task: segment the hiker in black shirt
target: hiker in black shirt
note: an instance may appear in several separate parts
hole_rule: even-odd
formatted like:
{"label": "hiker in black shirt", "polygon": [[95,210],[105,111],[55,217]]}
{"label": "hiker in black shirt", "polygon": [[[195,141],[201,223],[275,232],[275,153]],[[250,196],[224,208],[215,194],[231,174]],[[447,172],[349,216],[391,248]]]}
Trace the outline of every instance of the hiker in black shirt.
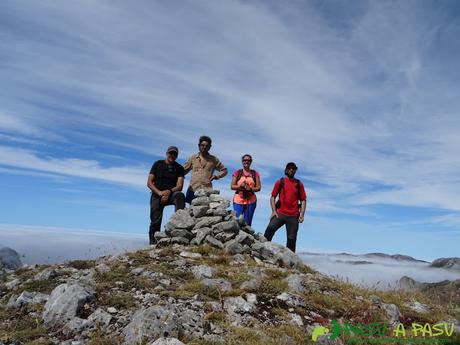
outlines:
{"label": "hiker in black shirt", "polygon": [[183,166],[176,162],[178,154],[178,148],[175,146],[170,146],[167,150],[166,159],[157,161],[153,164],[148,176],[147,185],[152,192],[150,200],[150,217],[149,240],[150,244],[156,243],[154,236],[155,232],[160,231],[164,207],[168,205],[175,205],[175,211],[185,208],[185,196],[181,191],[183,187],[184,179],[184,170]]}

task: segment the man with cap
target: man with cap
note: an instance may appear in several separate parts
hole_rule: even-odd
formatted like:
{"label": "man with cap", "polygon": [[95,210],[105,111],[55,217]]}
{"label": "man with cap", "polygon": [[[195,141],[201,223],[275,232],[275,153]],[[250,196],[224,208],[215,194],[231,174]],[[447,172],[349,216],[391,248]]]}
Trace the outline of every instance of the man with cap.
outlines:
{"label": "man with cap", "polygon": [[153,165],[148,176],[147,185],[151,191],[150,206],[150,217],[149,240],[150,244],[156,244],[154,233],[160,231],[164,207],[168,205],[175,205],[175,211],[185,208],[185,197],[182,191],[184,180],[184,170],[183,166],[176,162],[178,155],[178,148],[175,146],[169,146],[166,152],[166,159],[156,161]]}
{"label": "man with cap", "polygon": [[[294,252],[296,249],[296,242],[299,223],[303,223],[306,206],[306,194],[303,183],[294,177],[297,170],[296,163],[291,162],[287,164],[284,172],[286,177],[277,180],[272,191],[270,201],[272,212],[270,220],[264,235],[270,242],[275,233],[281,226],[286,225],[287,235],[287,242],[286,246]],[[274,201],[278,195],[278,202]]]}

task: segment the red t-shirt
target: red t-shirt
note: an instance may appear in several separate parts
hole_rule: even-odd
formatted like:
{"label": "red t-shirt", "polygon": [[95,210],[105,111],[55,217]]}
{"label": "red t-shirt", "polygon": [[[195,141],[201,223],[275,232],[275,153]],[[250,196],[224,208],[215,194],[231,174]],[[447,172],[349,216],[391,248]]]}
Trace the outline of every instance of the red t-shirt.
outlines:
{"label": "red t-shirt", "polygon": [[[293,179],[291,180],[285,176],[284,181],[284,185],[280,192],[280,197],[281,207],[276,211],[279,213],[288,216],[299,216],[298,204],[298,200],[302,201],[306,199],[306,194],[303,183],[299,181],[300,192],[298,192],[297,187],[297,182]],[[277,180],[275,184],[272,192],[272,196],[276,198],[278,194],[278,189],[280,184],[280,180]]]}

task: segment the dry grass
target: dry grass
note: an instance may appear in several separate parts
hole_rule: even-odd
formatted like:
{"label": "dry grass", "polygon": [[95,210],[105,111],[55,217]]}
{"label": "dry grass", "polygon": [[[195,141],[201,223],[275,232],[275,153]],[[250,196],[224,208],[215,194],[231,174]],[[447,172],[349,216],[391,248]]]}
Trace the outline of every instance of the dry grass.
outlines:
{"label": "dry grass", "polygon": [[75,260],[67,262],[67,266],[74,268],[79,270],[90,269],[95,267],[95,260]]}
{"label": "dry grass", "polygon": [[33,312],[39,313],[41,310],[41,306],[28,306],[27,308],[21,309],[7,309],[0,306],[0,341],[8,343],[11,342],[15,343],[16,342],[23,343],[33,341],[47,334],[47,331],[43,324],[40,316],[33,316]]}

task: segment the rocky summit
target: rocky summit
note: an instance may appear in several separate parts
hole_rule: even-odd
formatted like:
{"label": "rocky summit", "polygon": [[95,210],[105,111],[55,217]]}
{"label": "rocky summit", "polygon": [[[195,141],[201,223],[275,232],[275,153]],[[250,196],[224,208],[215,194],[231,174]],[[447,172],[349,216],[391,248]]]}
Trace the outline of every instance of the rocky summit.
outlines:
{"label": "rocky summit", "polygon": [[[91,344],[209,345],[228,344],[269,345],[312,344],[312,333],[316,326],[328,327],[333,319],[339,323],[385,321],[390,325],[401,323],[408,325],[413,322],[452,321],[458,326],[459,306],[449,301],[440,301],[422,294],[404,291],[381,292],[362,288],[326,277],[304,265],[298,256],[283,246],[270,242],[227,209],[231,203],[214,190],[199,190],[190,208],[178,211],[169,220],[162,232],[156,234],[157,244],[137,251],[90,260],[77,260],[55,265],[35,265],[12,268],[2,267],[0,278],[0,344]],[[325,331],[314,335],[317,344],[343,344],[343,337],[331,340]]]}

